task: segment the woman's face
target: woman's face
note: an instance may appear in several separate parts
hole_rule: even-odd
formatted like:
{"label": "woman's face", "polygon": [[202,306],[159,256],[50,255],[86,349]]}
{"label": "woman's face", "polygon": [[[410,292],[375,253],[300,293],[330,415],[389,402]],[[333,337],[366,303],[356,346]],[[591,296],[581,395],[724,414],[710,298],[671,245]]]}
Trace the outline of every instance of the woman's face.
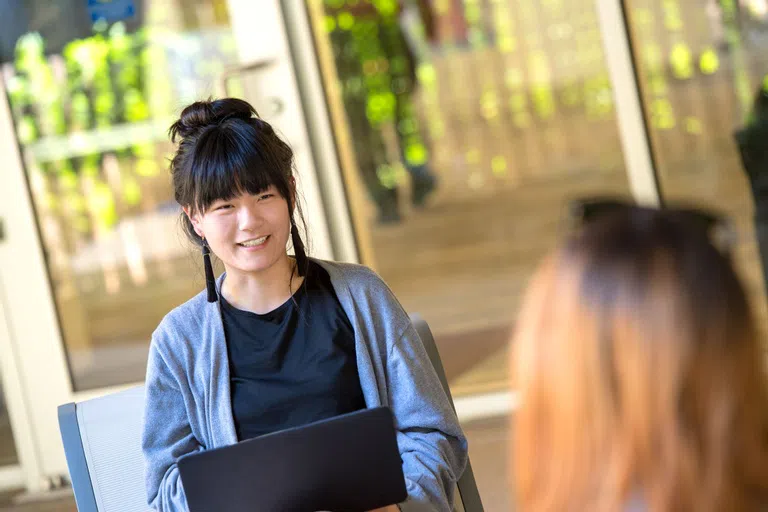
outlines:
{"label": "woman's face", "polygon": [[228,273],[257,273],[268,269],[282,258],[286,257],[286,247],[290,232],[290,220],[288,202],[279,194],[273,185],[266,190],[256,195],[246,193],[229,200],[218,200],[211,204],[206,211],[190,214],[189,210],[184,208],[197,233],[207,241],[212,252],[223,262]]}

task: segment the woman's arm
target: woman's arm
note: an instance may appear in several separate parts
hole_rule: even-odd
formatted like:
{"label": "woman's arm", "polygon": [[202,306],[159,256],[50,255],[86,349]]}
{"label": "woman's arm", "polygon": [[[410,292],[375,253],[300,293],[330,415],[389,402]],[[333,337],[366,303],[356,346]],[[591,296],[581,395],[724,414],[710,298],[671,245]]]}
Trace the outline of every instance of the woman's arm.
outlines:
{"label": "woman's arm", "polygon": [[203,449],[192,433],[182,393],[177,381],[163,357],[154,339],[150,349],[146,381],[145,416],[142,444],[145,462],[145,473],[148,503],[152,509],[161,512],[186,512],[188,508],[176,462],[183,456]]}
{"label": "woman's arm", "polygon": [[399,340],[392,343],[387,358],[386,365],[389,405],[393,412],[409,498],[399,507],[404,511],[429,511],[451,512],[455,485],[464,470],[467,459],[467,442],[454,411],[415,329],[406,315],[407,325]]}

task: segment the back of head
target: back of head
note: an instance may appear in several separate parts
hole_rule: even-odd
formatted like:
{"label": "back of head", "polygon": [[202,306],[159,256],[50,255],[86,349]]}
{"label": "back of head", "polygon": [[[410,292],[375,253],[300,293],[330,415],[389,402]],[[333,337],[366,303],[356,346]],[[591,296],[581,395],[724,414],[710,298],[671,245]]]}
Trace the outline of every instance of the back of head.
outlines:
{"label": "back of head", "polygon": [[747,300],[729,259],[712,244],[707,233],[678,213],[637,207],[590,222],[546,260],[533,279],[517,322],[513,351],[513,384],[521,396],[521,408],[515,413],[513,453],[516,493],[522,510],[622,510],[633,499],[641,499],[647,511],[749,510],[754,503],[765,505],[768,498],[768,404],[762,354]]}

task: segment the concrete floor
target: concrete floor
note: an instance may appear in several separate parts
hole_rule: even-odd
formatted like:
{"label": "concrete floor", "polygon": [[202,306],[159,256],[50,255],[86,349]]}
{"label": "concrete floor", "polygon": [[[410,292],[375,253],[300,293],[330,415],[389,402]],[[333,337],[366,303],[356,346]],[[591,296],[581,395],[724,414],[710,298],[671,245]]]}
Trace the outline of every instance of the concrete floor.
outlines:
{"label": "concrete floor", "polygon": [[0,511],[5,512],[77,512],[77,508],[73,497],[71,491],[67,490],[51,496],[44,496],[38,499],[30,500],[25,496],[14,493],[0,495]]}

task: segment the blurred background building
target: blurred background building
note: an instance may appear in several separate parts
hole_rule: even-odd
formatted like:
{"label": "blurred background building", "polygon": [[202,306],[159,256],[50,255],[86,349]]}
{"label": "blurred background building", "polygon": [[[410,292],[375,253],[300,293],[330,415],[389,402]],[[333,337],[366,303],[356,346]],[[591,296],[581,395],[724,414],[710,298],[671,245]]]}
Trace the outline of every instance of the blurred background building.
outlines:
{"label": "blurred background building", "polygon": [[564,215],[569,198],[616,193],[649,203],[682,202],[717,208],[734,218],[739,234],[736,257],[764,332],[768,325],[762,262],[768,258],[768,205],[762,203],[768,162],[757,157],[765,143],[760,106],[768,80],[768,3],[759,0],[0,0],[0,376],[0,487],[42,492],[67,474],[56,421],[56,407],[142,382],[150,334],[166,312],[201,290],[204,280],[198,256],[181,237],[168,172],[168,127],[183,106],[201,97],[231,95],[246,98],[285,135],[295,150],[313,255],[368,264],[383,276],[408,311],[423,314],[435,332],[460,414],[469,431],[479,484],[491,510],[506,500],[502,476],[506,417],[515,405],[507,386],[506,349],[520,293],[540,257],[568,228]]}

